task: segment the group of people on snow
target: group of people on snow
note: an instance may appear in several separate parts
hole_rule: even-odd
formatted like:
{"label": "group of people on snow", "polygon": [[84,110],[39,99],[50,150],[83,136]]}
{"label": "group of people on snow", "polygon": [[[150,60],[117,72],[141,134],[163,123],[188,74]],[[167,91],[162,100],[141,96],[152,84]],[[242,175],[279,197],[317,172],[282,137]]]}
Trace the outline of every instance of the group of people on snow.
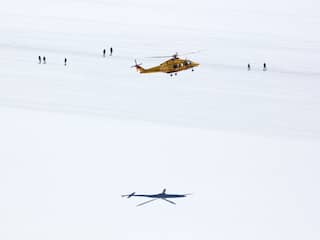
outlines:
{"label": "group of people on snow", "polygon": [[[46,58],[44,55],[41,59],[41,56],[38,56],[38,60],[39,62],[37,63],[42,64],[40,63],[45,64],[47,63]],[[67,58],[65,58],[64,60],[64,64],[66,67],[67,63]]]}
{"label": "group of people on snow", "polygon": [[[39,65],[40,63],[44,64],[48,63],[46,62],[46,58],[44,55],[41,59],[41,56],[38,56]],[[110,47],[109,52],[109,56],[112,56],[113,54],[113,49],[114,48]],[[263,65],[263,71],[267,71],[267,66],[265,62]],[[103,57],[106,57],[106,49],[103,49],[102,54]],[[251,71],[251,65],[249,62],[247,66],[248,71]],[[67,66],[67,58],[65,58],[64,61],[64,65]]]}
{"label": "group of people on snow", "polygon": [[42,59],[41,56],[38,56],[39,64],[44,63],[42,64],[46,64],[46,58],[44,55]]}
{"label": "group of people on snow", "polygon": [[[45,64],[47,63],[46,58],[45,56],[41,57],[42,56],[38,56],[38,63],[41,64]],[[112,56],[113,54],[113,49],[114,48],[110,47],[109,52],[109,56]],[[103,49],[103,57],[107,56],[106,55],[106,49]],[[67,58],[64,58],[64,65],[67,66]]]}
{"label": "group of people on snow", "polygon": [[[111,47],[110,46],[109,52],[109,56],[112,56],[113,52],[113,48]],[[103,49],[103,57],[107,56],[106,55],[106,49]]]}
{"label": "group of people on snow", "polygon": [[[267,71],[267,66],[265,62],[263,65],[263,71]],[[251,69],[251,67],[250,62],[247,66],[248,71],[252,70]]]}

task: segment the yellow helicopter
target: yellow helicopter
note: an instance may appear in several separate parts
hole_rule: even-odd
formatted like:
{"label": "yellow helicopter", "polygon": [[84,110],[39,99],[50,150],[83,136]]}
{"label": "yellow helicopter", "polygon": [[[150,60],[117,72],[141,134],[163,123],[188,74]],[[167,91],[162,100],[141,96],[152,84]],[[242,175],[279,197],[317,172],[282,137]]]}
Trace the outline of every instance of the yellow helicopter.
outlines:
{"label": "yellow helicopter", "polygon": [[[164,62],[157,66],[149,68],[144,69],[141,65],[143,64],[138,64],[136,60],[135,61],[135,65],[133,65],[139,73],[152,73],[161,72],[170,74],[170,76],[173,76],[173,74],[177,75],[177,72],[186,70],[190,69],[194,72],[194,67],[196,67],[200,65],[200,64],[190,60],[186,59],[182,59],[178,57],[178,53],[173,54],[175,55],[168,56],[164,56],[150,57],[153,58],[166,58],[170,57],[170,59]],[[194,53],[193,51],[192,53],[188,53],[190,54]]]}

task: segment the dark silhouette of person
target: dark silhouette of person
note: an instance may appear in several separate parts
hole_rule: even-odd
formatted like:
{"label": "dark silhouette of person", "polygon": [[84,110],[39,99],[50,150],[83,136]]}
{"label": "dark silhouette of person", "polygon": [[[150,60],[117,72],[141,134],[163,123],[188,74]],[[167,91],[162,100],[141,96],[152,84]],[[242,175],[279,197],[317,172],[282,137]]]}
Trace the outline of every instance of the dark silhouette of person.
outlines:
{"label": "dark silhouette of person", "polygon": [[41,56],[38,56],[39,64],[41,64]]}
{"label": "dark silhouette of person", "polygon": [[111,46],[110,48],[110,56],[112,56],[113,52],[113,48]]}
{"label": "dark silhouette of person", "polygon": [[43,64],[46,64],[46,58],[47,57],[43,56]]}
{"label": "dark silhouette of person", "polygon": [[267,67],[265,62],[263,65],[263,71],[267,71]]}
{"label": "dark silhouette of person", "polygon": [[103,49],[103,57],[105,57],[106,53],[106,49]]}
{"label": "dark silhouette of person", "polygon": [[247,67],[248,69],[249,72],[251,69],[251,65],[249,63]]}
{"label": "dark silhouette of person", "polygon": [[66,67],[67,63],[67,58],[65,58],[64,60],[64,64]]}

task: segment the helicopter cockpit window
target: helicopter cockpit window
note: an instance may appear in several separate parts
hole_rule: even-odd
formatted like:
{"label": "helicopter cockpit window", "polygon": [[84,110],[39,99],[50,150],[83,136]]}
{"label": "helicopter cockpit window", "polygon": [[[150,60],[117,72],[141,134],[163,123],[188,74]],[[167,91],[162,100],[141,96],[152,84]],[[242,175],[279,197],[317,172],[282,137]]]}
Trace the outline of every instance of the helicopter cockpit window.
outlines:
{"label": "helicopter cockpit window", "polygon": [[178,68],[178,65],[176,64],[173,65],[174,68]]}

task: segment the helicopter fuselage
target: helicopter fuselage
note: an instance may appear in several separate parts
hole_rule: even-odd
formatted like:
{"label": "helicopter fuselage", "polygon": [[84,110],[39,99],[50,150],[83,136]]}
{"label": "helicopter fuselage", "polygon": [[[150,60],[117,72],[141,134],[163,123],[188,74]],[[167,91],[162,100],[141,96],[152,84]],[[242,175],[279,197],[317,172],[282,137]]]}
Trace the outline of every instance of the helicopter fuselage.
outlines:
{"label": "helicopter fuselage", "polygon": [[193,68],[198,66],[201,64],[191,61],[191,60],[176,58],[172,58],[162,63],[158,66],[153,67],[145,69],[140,66],[136,66],[137,70],[141,73],[152,73],[159,72],[170,73],[174,73],[185,70],[189,69],[193,69]]}

